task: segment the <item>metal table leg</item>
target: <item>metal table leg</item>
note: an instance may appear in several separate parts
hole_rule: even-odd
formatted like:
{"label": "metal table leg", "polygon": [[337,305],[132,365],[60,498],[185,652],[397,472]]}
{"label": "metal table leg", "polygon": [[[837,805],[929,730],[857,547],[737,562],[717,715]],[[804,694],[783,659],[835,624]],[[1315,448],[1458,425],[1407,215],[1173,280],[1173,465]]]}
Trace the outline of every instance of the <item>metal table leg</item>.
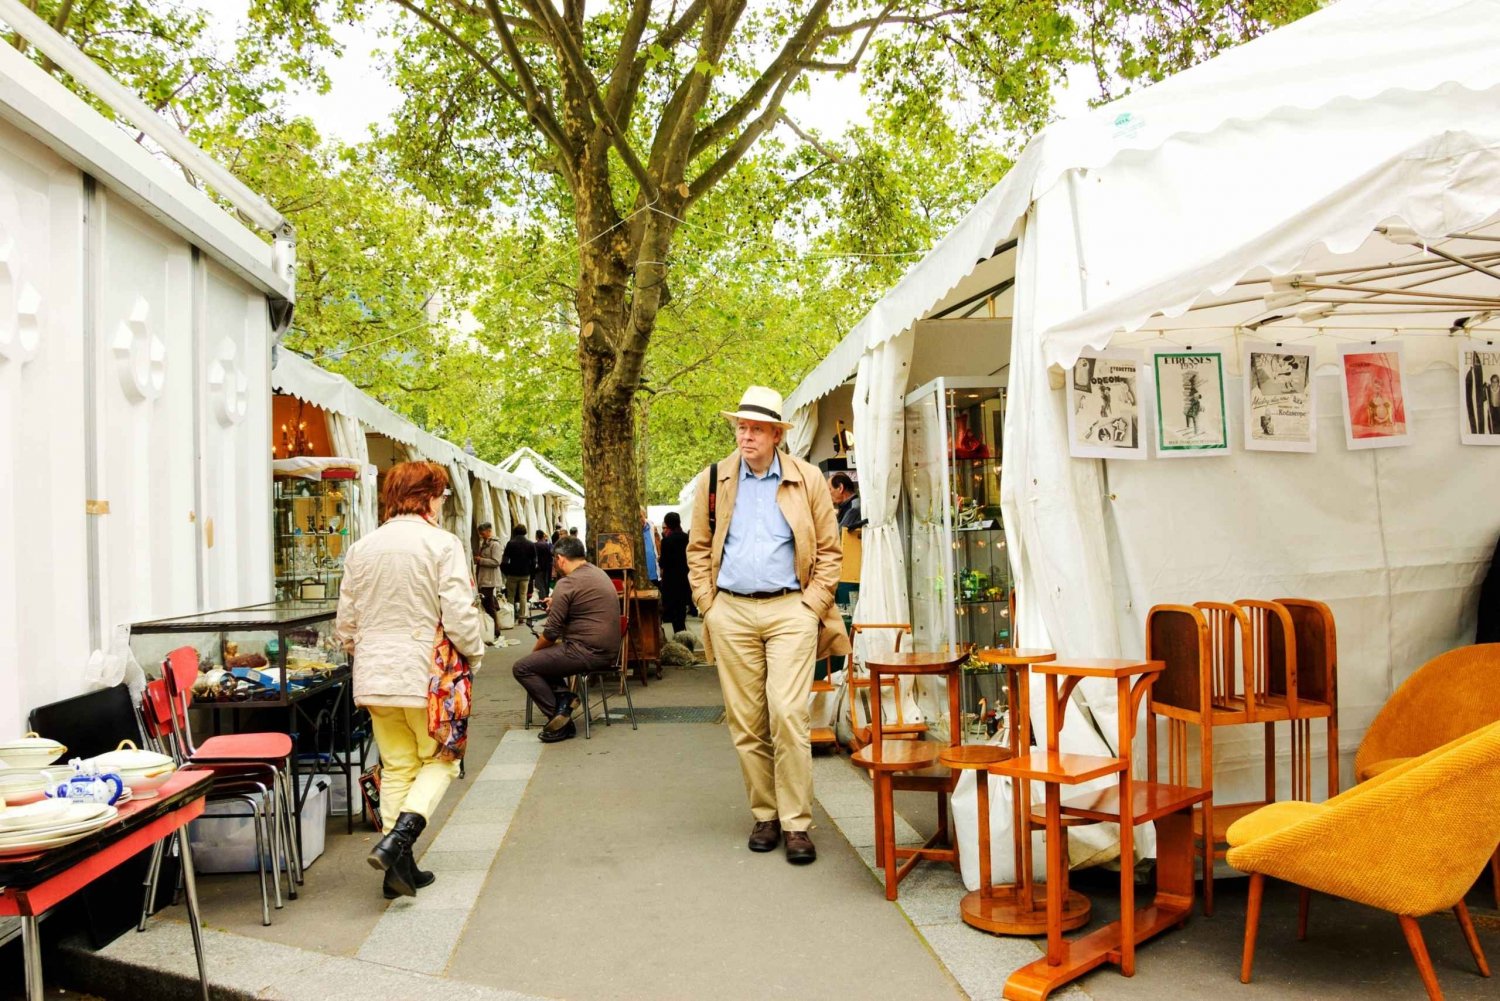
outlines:
{"label": "metal table leg", "polygon": [[22,915],[20,918],[22,935],[26,994],[29,1001],[43,1001],[44,994],[38,919],[35,915]]}
{"label": "metal table leg", "polygon": [[[188,838],[185,828],[179,838],[181,864],[185,886],[186,905],[193,939],[203,1001],[209,1001],[209,992],[197,898],[195,873]],[[40,1001],[39,994],[36,1001]]]}

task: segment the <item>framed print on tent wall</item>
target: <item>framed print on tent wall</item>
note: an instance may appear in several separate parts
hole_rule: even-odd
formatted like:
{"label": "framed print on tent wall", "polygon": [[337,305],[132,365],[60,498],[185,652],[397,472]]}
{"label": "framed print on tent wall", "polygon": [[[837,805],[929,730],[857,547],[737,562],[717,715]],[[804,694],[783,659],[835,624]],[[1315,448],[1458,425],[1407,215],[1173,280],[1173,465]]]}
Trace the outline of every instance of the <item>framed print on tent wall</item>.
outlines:
{"label": "framed print on tent wall", "polygon": [[1145,406],[1144,357],[1138,352],[1120,349],[1107,349],[1102,351],[1085,350],[1075,362],[1067,385],[1068,427],[1071,456],[1080,458],[1147,459],[1147,411]]}
{"label": "framed print on tent wall", "polygon": [[1154,352],[1152,372],[1156,389],[1156,451],[1160,457],[1193,457],[1228,454],[1229,449],[1225,402],[1222,356],[1220,352],[1171,349]]}
{"label": "framed print on tent wall", "polygon": [[1461,443],[1471,445],[1500,445],[1500,348],[1489,342],[1470,341],[1459,343],[1458,371],[1460,400],[1459,415]]}
{"label": "framed print on tent wall", "polygon": [[1316,407],[1313,386],[1313,355],[1309,349],[1259,342],[1246,342],[1241,346],[1244,404],[1244,443],[1247,450],[1255,450],[1310,453],[1316,451]]}
{"label": "framed print on tent wall", "polygon": [[1341,374],[1341,394],[1346,420],[1346,444],[1351,449],[1403,446],[1409,443],[1410,438],[1404,391],[1404,353],[1399,342],[1382,344],[1347,344],[1340,346]]}

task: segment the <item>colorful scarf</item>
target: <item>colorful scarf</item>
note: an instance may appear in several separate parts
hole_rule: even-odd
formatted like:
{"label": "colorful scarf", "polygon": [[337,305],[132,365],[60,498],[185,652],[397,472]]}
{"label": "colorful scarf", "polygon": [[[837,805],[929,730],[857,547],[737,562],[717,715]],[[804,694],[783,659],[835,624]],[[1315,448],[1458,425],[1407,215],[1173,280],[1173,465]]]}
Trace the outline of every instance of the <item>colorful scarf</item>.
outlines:
{"label": "colorful scarf", "polygon": [[454,647],[439,621],[436,633],[428,694],[428,733],[439,745],[437,756],[446,761],[461,761],[466,751],[468,721],[471,707],[472,673],[468,660]]}

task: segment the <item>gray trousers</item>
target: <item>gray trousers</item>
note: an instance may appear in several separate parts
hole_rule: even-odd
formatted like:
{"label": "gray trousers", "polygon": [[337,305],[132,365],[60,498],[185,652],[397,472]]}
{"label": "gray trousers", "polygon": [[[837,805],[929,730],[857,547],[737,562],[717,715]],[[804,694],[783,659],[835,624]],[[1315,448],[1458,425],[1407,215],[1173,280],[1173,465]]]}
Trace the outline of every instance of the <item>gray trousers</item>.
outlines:
{"label": "gray trousers", "polygon": [[556,714],[559,694],[566,689],[566,680],[571,676],[588,671],[611,669],[619,657],[605,654],[592,654],[580,646],[563,643],[535,651],[520,658],[512,667],[513,675],[526,691],[536,706],[549,718]]}

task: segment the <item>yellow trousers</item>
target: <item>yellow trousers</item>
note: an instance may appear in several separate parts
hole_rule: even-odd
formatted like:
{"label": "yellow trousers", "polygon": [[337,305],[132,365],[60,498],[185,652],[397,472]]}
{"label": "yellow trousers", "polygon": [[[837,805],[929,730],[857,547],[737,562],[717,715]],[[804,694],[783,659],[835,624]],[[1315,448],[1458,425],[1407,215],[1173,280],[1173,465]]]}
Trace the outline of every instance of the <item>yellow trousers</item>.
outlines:
{"label": "yellow trousers", "polygon": [[427,709],[421,708],[369,706],[373,733],[382,761],[380,796],[383,832],[389,833],[401,812],[413,812],[429,820],[452,780],[459,775],[459,763],[437,759],[438,743],[427,733]]}

